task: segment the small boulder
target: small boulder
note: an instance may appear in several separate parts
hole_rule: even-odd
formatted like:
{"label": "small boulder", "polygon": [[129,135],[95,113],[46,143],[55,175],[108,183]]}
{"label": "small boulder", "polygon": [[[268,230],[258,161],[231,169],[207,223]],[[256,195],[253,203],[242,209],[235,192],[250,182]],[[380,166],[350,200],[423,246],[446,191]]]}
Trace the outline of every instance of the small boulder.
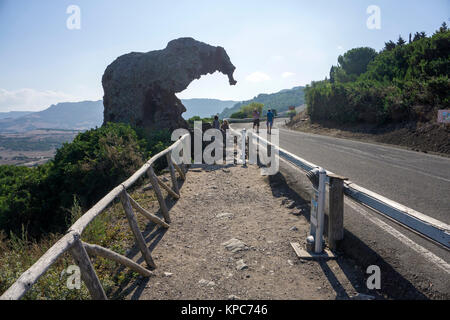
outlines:
{"label": "small boulder", "polygon": [[204,285],[211,287],[215,285],[215,282],[206,280],[207,279],[200,279],[198,283],[201,285],[206,286]]}
{"label": "small boulder", "polygon": [[245,243],[238,239],[234,238],[233,238],[221,244],[226,247],[225,248],[233,253],[240,252],[238,251],[248,250],[248,248]]}
{"label": "small boulder", "polygon": [[241,259],[237,261],[236,264],[236,268],[237,270],[241,270],[248,269],[248,266],[244,263],[243,259]]}
{"label": "small boulder", "polygon": [[224,212],[226,213],[221,213],[217,215],[216,214],[216,218],[232,218],[234,214],[232,213]]}

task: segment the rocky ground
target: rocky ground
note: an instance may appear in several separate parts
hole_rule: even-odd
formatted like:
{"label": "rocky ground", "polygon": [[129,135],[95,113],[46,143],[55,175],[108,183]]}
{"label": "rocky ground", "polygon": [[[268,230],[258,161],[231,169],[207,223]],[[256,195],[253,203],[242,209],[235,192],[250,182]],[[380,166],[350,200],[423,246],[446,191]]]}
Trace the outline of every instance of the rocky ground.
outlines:
{"label": "rocky ground", "polygon": [[[325,262],[306,261],[298,259],[289,242],[304,243],[310,226],[303,214],[309,210],[309,204],[288,188],[278,176],[267,177],[261,176],[258,166],[212,166],[203,165],[191,167],[181,188],[181,199],[169,201],[170,213],[172,221],[170,228],[166,231],[149,224],[144,233],[156,264],[155,276],[132,283],[124,290],[130,299],[338,299],[355,299],[357,292],[375,294],[366,290],[364,273],[352,261],[342,257]],[[139,201],[152,212],[156,212],[157,206],[151,190],[143,191]],[[152,198],[153,202],[146,202],[145,197]]]}

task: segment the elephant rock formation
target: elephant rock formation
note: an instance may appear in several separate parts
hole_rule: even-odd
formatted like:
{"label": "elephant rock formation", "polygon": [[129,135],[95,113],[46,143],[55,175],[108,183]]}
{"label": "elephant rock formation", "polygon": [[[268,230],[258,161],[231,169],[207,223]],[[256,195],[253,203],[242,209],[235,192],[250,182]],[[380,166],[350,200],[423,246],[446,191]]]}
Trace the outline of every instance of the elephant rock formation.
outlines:
{"label": "elephant rock formation", "polygon": [[152,130],[165,129],[173,130],[177,128],[187,128],[187,123],[180,115],[187,110],[175,94],[186,89],[194,79],[198,79],[203,75],[218,71],[228,76],[230,85],[236,84],[233,75],[235,67],[231,62],[224,48],[212,46],[195,40],[191,38],[180,38],[169,42],[165,49],[144,53],[132,52],[119,57],[107,67],[102,78],[104,93],[103,101],[104,107],[104,123],[111,122],[122,122],[145,128],[147,132]]}

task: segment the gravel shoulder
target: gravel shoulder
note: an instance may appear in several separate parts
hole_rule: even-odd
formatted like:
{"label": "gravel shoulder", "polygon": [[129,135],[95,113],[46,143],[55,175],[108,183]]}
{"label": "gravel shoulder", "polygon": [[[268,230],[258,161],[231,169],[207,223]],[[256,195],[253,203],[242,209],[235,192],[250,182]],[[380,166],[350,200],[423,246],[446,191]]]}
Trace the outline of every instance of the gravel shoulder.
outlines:
{"label": "gravel shoulder", "polygon": [[[325,262],[304,261],[297,258],[289,242],[304,243],[310,225],[303,215],[309,211],[309,204],[288,188],[280,176],[263,177],[257,166],[244,167],[240,165],[224,166],[192,165],[180,190],[182,196],[178,201],[168,200],[172,222],[168,231],[148,225],[144,234],[156,264],[155,276],[140,280],[127,289],[129,299],[188,299],[348,299],[359,293],[367,293],[365,275],[354,262],[343,257]],[[149,210],[155,211],[156,205],[155,201],[146,204],[145,197],[153,198],[153,192],[149,190],[142,193],[140,198]]]}

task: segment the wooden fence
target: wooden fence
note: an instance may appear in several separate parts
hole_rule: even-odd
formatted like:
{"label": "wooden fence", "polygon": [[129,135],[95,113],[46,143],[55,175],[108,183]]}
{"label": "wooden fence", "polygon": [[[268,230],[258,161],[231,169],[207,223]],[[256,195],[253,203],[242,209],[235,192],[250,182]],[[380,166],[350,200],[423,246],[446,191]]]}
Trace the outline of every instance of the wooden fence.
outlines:
{"label": "wooden fence", "polygon": [[[75,222],[63,237],[56,242],[43,256],[19,277],[17,281],[1,296],[0,300],[16,300],[21,298],[53,264],[64,252],[69,251],[80,269],[82,279],[89,291],[92,299],[101,300],[106,300],[107,298],[91,262],[89,254],[96,255],[113,260],[126,266],[145,277],[152,275],[150,270],[156,267],[139,227],[133,209],[144,216],[149,220],[165,228],[169,228],[170,219],[169,212],[162,194],[160,186],[167,191],[169,195],[178,200],[180,196],[175,170],[179,173],[180,177],[184,180],[185,174],[182,168],[172,161],[172,151],[181,144],[187,143],[190,138],[190,134],[186,134],[169,147],[151,158],[127,180],[112,190]],[[117,197],[119,197],[123,207],[137,246],[140,250],[148,268],[145,268],[126,257],[101,246],[86,243],[81,240],[82,231]],[[136,181],[146,173],[149,178],[155,192],[164,220],[144,209],[127,193],[127,189],[131,187]],[[172,189],[156,176],[153,167],[154,162],[164,156],[166,156],[172,183]]]}

